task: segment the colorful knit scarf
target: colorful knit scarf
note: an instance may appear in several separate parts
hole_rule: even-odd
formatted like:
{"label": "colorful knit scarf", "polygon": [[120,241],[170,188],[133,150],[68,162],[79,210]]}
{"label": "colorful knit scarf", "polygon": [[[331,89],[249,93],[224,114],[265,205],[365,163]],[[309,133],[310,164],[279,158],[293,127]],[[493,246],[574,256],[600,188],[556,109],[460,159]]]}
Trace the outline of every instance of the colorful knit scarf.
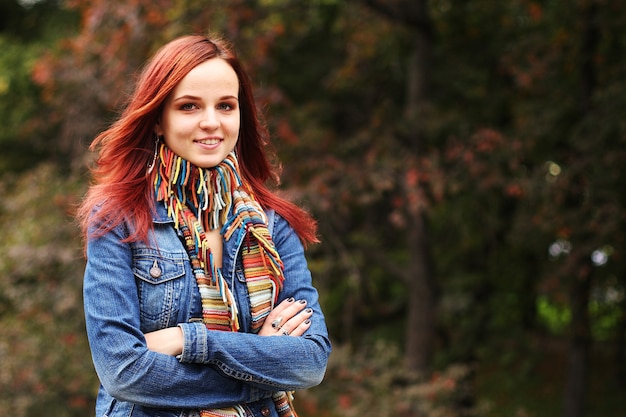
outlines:
{"label": "colorful knit scarf", "polygon": [[[243,239],[242,259],[250,303],[252,333],[257,333],[277,300],[284,279],[282,262],[276,250],[267,226],[267,217],[255,198],[249,185],[242,180],[236,155],[232,152],[217,166],[207,169],[199,168],[175,154],[163,143],[159,150],[159,164],[154,184],[157,200],[164,203],[176,229],[181,232],[201,297],[203,313],[203,322],[209,330],[240,331],[240,326],[236,302],[221,269],[217,267],[207,241],[205,231],[218,229],[225,240]],[[297,417],[291,406],[290,394],[278,391],[273,397],[279,417]],[[227,408],[201,411],[201,417],[222,416],[246,417],[246,411],[241,405]]]}

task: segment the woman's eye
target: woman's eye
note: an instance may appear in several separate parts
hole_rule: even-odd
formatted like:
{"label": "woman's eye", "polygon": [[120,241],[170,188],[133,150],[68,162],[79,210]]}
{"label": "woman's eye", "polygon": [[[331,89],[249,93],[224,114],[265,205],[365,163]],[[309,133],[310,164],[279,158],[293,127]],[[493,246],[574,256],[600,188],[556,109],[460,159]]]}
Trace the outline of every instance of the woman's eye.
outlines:
{"label": "woman's eye", "polygon": [[216,107],[220,110],[232,110],[236,107],[235,106],[229,103],[221,103]]}
{"label": "woman's eye", "polygon": [[186,103],[180,106],[181,110],[192,110],[198,107],[195,104],[191,103]]}

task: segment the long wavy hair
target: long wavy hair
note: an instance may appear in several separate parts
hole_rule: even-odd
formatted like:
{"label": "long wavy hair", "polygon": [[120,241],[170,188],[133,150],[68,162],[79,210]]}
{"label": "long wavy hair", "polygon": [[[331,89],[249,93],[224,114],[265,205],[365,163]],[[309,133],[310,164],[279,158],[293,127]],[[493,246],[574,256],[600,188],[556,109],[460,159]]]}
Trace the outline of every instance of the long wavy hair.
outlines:
{"label": "long wavy hair", "polygon": [[231,46],[219,38],[192,35],[176,39],[163,46],[144,67],[120,117],[109,128],[98,135],[91,144],[90,150],[99,150],[99,154],[91,170],[93,181],[77,212],[77,218],[81,225],[85,238],[100,236],[124,222],[130,222],[132,233],[126,241],[146,240],[152,225],[152,213],[154,209],[154,191],[151,185],[156,171],[148,174],[147,165],[152,161],[155,143],[154,128],[161,115],[164,101],[189,71],[207,60],[218,58],[228,62],[237,75],[239,81],[240,131],[236,147],[242,176],[250,185],[259,203],[266,209],[273,209],[290,223],[304,244],[317,242],[317,223],[306,211],[287,200],[278,196],[265,185],[268,180],[278,178],[276,169],[269,161],[266,151],[269,141],[269,135],[255,104],[250,80]]}

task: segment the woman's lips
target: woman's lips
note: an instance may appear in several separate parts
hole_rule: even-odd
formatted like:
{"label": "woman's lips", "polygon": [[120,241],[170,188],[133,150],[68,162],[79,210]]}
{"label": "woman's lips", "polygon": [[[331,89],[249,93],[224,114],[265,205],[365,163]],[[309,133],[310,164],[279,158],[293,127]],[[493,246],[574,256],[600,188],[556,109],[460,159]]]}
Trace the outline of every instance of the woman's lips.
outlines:
{"label": "woman's lips", "polygon": [[203,139],[195,140],[194,142],[201,144],[210,146],[213,145],[219,144],[222,140],[221,138],[205,138]]}
{"label": "woman's lips", "polygon": [[209,150],[213,150],[218,148],[221,143],[222,143],[223,139],[219,138],[203,138],[205,139],[194,140],[194,142],[204,149]]}

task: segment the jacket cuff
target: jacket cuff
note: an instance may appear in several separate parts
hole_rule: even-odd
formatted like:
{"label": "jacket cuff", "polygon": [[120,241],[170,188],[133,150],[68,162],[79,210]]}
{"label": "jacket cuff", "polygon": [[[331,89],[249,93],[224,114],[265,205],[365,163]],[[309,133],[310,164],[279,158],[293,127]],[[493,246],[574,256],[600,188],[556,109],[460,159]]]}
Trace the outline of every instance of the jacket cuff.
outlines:
{"label": "jacket cuff", "polygon": [[208,360],[208,348],[207,344],[208,338],[206,333],[207,329],[203,323],[193,322],[189,323],[181,323],[177,326],[182,329],[183,337],[183,347],[182,354],[177,357],[180,362],[185,363],[206,363]]}

